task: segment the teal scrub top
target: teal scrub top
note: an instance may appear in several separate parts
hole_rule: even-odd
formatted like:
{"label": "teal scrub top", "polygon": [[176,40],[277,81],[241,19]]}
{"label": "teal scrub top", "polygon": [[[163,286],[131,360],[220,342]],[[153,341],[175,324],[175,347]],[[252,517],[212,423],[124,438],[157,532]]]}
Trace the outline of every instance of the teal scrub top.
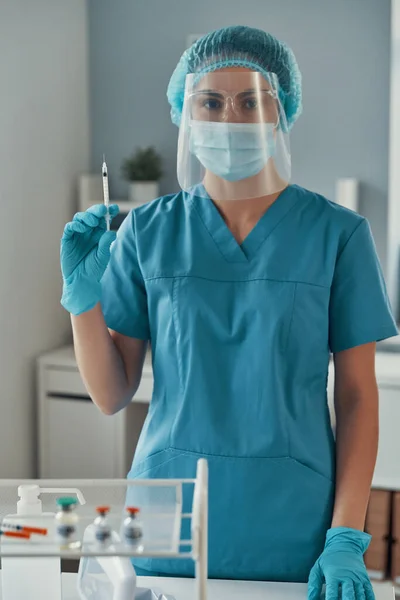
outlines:
{"label": "teal scrub top", "polygon": [[[330,354],[397,334],[368,221],[363,217],[298,186],[292,184],[281,193],[240,246],[211,199],[183,192],[167,196],[133,210],[120,228],[102,284],[104,316],[109,328],[127,336],[151,341],[155,389],[131,468],[129,478],[194,478],[198,459],[205,456],[209,465],[209,577],[287,581],[306,581],[313,563],[323,549],[325,534],[331,523],[335,481],[335,451],[327,401],[327,377]],[[141,559],[139,566],[152,572],[188,576],[194,572],[192,561]],[[192,488],[184,495],[184,511],[190,512]],[[181,535],[190,537],[188,522]]]}

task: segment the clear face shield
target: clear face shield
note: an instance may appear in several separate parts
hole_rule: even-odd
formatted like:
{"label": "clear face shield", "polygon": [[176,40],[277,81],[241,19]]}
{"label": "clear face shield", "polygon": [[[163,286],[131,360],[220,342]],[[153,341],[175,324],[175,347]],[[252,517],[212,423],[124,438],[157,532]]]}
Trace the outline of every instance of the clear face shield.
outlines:
{"label": "clear face shield", "polygon": [[270,74],[267,80],[261,73],[250,71],[217,71],[204,74],[191,74],[187,76],[183,110],[179,134],[177,170],[179,184],[183,190],[218,200],[240,200],[265,196],[282,191],[290,181],[291,167],[289,137],[284,110],[279,101],[277,76]]}

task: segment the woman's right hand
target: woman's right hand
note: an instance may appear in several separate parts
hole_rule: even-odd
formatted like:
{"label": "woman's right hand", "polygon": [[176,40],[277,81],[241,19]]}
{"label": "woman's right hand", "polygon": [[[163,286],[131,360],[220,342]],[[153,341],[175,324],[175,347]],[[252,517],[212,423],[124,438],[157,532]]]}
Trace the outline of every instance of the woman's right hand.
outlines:
{"label": "woman's right hand", "polygon": [[[99,204],[91,207],[85,212],[80,212],[76,214],[71,222],[66,225],[61,241],[60,256],[63,279],[63,292],[61,303],[71,314],[78,315],[93,308],[101,300],[101,279],[107,267],[110,257],[110,248],[116,236],[115,232],[106,230],[106,222],[105,218],[107,210],[104,204]],[[116,204],[109,207],[110,219],[114,218],[120,210]]]}

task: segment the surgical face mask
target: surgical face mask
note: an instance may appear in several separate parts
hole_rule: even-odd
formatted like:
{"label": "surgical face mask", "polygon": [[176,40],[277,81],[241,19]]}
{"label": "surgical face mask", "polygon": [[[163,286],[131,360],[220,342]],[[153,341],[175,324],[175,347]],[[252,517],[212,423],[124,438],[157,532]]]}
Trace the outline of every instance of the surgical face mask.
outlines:
{"label": "surgical face mask", "polygon": [[200,121],[191,120],[190,150],[198,159],[205,169],[228,181],[233,182],[248,178],[257,174],[263,169],[267,162],[275,153],[275,126],[271,123],[240,123]]}

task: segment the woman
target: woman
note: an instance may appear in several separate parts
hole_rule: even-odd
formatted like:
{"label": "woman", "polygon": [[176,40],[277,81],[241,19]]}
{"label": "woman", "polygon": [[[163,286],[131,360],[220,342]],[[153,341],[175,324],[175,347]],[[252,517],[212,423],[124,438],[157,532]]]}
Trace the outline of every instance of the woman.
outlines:
{"label": "woman", "polygon": [[[113,414],[128,404],[138,387],[148,340],[151,344],[154,375],[154,394],[129,477],[193,477],[199,456],[209,459],[210,524],[209,571],[211,577],[309,582],[309,598],[316,600],[325,581],[329,600],[337,599],[340,590],[345,599],[374,598],[362,557],[371,539],[363,530],[377,447],[378,395],[374,372],[375,342],[397,334],[368,223],[364,218],[296,185],[290,185],[289,133],[301,111],[301,76],[292,51],[269,34],[245,27],[229,27],[209,34],[197,41],[183,56],[172,77],[168,91],[172,119],[179,127],[178,176],[182,191],[136,209],[125,220],[110,254],[113,233],[105,232],[104,207],[96,206],[67,224],[60,249],[64,284],[62,304],[71,312],[76,354],[80,370],[93,400],[104,413]],[[190,576],[190,562],[143,560],[140,564],[146,572]],[[336,447],[331,433],[326,387],[330,351],[335,362]]]}

